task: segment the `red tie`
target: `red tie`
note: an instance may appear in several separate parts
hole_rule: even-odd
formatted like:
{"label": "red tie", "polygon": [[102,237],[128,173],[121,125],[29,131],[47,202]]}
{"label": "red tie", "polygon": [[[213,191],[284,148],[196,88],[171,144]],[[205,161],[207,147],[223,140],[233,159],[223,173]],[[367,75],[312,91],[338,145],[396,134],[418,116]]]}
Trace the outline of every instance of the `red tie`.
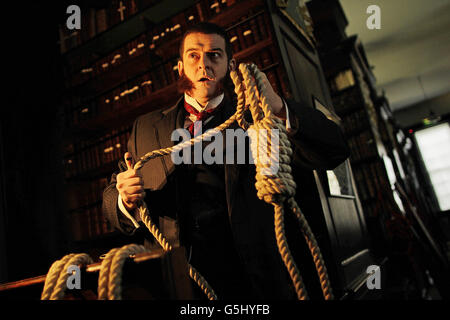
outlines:
{"label": "red tie", "polygon": [[188,129],[191,134],[192,135],[196,136],[196,132],[194,132],[194,123],[197,121],[202,121],[206,119],[210,116],[218,109],[221,104],[215,108],[213,108],[200,112],[185,101],[184,104],[185,109],[188,113],[193,115],[196,117],[196,121],[190,124]]}

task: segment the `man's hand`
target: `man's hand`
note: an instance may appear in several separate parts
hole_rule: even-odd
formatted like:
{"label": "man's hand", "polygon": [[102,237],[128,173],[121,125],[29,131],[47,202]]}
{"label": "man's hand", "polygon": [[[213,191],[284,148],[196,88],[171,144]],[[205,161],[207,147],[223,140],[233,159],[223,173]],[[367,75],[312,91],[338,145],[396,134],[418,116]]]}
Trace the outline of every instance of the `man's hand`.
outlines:
{"label": "man's hand", "polygon": [[133,169],[132,162],[131,154],[127,151],[125,154],[125,160],[128,170],[120,173],[117,175],[117,179],[116,188],[118,190],[121,197],[124,205],[127,210],[132,210],[136,208],[139,201],[143,200],[145,196],[143,181],[141,174],[136,170]]}
{"label": "man's hand", "polygon": [[[268,79],[265,73],[260,71],[262,78],[263,85],[265,86],[266,90],[266,94],[267,102],[269,106],[274,114],[276,116],[284,120],[286,119],[286,112],[283,101],[279,95],[275,92]],[[248,101],[247,95],[246,97],[246,101]]]}

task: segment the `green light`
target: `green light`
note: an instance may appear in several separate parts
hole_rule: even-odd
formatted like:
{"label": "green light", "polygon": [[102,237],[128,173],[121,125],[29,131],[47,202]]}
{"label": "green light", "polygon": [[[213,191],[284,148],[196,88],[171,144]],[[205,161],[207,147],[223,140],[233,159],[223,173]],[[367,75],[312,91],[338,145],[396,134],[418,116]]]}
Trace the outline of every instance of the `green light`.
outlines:
{"label": "green light", "polygon": [[428,118],[424,118],[423,120],[423,124],[427,126],[432,124],[434,122],[432,121]]}

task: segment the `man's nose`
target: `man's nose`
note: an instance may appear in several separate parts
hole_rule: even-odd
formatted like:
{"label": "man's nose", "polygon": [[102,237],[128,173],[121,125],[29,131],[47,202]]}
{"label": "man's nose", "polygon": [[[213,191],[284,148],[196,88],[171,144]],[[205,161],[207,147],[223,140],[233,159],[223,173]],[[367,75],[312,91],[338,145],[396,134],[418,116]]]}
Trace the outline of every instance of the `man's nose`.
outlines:
{"label": "man's nose", "polygon": [[210,59],[208,57],[206,53],[202,53],[204,54],[201,54],[199,64],[198,66],[200,70],[206,70],[210,68],[211,67],[210,63]]}

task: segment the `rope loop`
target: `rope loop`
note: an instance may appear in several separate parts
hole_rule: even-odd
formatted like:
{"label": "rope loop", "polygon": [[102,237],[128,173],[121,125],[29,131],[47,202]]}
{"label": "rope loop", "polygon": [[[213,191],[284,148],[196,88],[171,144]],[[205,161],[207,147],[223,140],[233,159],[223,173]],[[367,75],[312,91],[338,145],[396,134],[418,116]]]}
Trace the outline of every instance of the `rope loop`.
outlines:
{"label": "rope loop", "polygon": [[144,246],[135,244],[130,244],[119,248],[113,248],[108,252],[102,262],[98,282],[98,300],[122,300],[122,282],[123,266],[126,260],[132,255],[147,252],[146,248]]}
{"label": "rope loop", "polygon": [[76,254],[72,253],[65,256],[59,260],[55,261],[50,268],[45,281],[43,291],[41,295],[41,300],[62,300],[65,294],[65,290],[67,287],[67,280],[69,276],[68,268],[73,265],[86,265],[92,263],[92,259],[88,255],[84,253]]}

